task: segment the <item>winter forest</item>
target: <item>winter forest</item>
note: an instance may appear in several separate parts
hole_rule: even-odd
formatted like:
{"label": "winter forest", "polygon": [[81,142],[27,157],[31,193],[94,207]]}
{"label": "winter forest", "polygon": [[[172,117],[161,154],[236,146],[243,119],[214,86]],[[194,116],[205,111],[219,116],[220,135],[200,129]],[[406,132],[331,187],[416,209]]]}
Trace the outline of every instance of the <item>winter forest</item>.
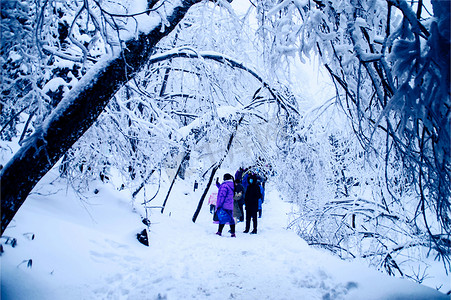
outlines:
{"label": "winter forest", "polygon": [[[451,270],[451,204],[450,1],[429,0],[239,0],[230,1],[170,0],[8,0],[1,2],[1,71],[0,98],[1,216],[2,251],[11,251],[11,238],[4,233],[34,188],[50,170],[56,170],[60,180],[82,200],[99,183],[120,182],[120,189],[128,192],[130,205],[143,212],[142,218],[148,218],[156,196],[177,203],[170,196],[174,182],[199,183],[200,195],[186,211],[186,218],[195,223],[221,167],[233,170],[251,165],[267,177],[270,185],[291,208],[287,227],[310,245],[349,261],[358,260],[381,272],[422,284],[436,266],[448,274]],[[440,291],[447,293],[451,287],[444,286]]]}

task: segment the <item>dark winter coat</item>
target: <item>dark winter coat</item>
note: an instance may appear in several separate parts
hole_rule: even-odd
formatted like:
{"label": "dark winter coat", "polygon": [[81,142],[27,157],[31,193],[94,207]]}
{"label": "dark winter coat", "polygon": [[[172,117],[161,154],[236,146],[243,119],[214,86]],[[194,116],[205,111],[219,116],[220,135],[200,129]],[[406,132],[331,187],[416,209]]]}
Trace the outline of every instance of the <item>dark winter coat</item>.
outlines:
{"label": "dark winter coat", "polygon": [[235,175],[235,182],[241,182],[242,180],[242,176],[244,171],[243,168],[240,167],[236,172]]}
{"label": "dark winter coat", "polygon": [[254,182],[250,184],[247,188],[245,196],[245,209],[250,213],[259,211],[258,210],[258,201],[262,196],[259,185],[257,185],[257,183],[255,179],[254,178]]}
{"label": "dark winter coat", "polygon": [[217,198],[216,209],[222,208],[233,211],[234,205],[234,198],[233,200],[234,192],[234,184],[232,180],[223,182],[219,187]]}

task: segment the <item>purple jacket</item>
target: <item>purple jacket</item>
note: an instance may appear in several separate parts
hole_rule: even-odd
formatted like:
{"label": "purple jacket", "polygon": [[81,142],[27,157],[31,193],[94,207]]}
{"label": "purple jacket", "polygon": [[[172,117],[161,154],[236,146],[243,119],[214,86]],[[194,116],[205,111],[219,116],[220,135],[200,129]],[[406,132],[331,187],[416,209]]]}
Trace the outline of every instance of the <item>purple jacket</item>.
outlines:
{"label": "purple jacket", "polygon": [[229,180],[231,181],[226,181],[222,183],[219,187],[217,198],[216,209],[223,208],[229,210],[233,210],[234,205],[234,201],[233,197],[234,193],[234,185],[233,181]]}

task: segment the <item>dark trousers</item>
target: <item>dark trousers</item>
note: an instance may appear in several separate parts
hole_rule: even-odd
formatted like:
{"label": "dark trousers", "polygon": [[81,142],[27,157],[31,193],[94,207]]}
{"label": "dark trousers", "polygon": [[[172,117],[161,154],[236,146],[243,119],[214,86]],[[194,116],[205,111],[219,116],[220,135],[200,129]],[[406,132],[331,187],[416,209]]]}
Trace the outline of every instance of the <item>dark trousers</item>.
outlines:
{"label": "dark trousers", "polygon": [[[221,233],[222,233],[223,229],[225,225],[226,224],[219,224],[218,232]],[[230,227],[231,231],[230,231],[233,235],[235,232],[235,224],[230,224]]]}
{"label": "dark trousers", "polygon": [[257,231],[257,211],[252,211],[246,210],[246,224],[245,231],[249,231],[250,227],[250,222],[252,217],[253,223],[253,231]]}
{"label": "dark trousers", "polygon": [[244,216],[245,214],[243,208],[243,204],[239,204],[239,208],[241,213],[241,217],[239,219],[240,222],[243,222],[244,220]]}

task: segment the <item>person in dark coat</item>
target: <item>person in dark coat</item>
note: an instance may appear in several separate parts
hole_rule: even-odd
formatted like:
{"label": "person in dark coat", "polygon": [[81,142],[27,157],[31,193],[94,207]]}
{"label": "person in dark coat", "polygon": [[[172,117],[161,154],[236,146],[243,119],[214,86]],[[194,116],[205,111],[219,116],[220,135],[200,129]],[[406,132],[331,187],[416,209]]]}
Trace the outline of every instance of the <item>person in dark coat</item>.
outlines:
{"label": "person in dark coat", "polygon": [[238,181],[239,182],[235,182],[235,195],[236,199],[235,200],[240,213],[239,221],[242,222],[244,221],[244,213],[243,208],[245,195],[245,191],[244,188],[240,182]]}
{"label": "person in dark coat", "polygon": [[253,221],[253,229],[251,234],[257,234],[257,220],[258,204],[258,200],[262,197],[259,185],[257,183],[257,177],[254,175],[250,175],[248,181],[248,186],[246,190],[245,197],[246,222],[246,225],[244,233],[248,233],[250,228],[250,224],[251,218]]}
{"label": "person in dark coat", "polygon": [[240,182],[242,181],[242,177],[244,170],[242,167],[238,167],[240,168],[236,171],[235,176],[235,182]]}
{"label": "person in dark coat", "polygon": [[235,238],[235,222],[233,217],[234,199],[234,186],[233,175],[226,173],[223,177],[224,181],[221,185],[217,180],[217,185],[219,185],[218,196],[217,194],[216,210],[219,221],[219,225],[217,235],[221,236],[225,224],[230,224],[231,236]]}

